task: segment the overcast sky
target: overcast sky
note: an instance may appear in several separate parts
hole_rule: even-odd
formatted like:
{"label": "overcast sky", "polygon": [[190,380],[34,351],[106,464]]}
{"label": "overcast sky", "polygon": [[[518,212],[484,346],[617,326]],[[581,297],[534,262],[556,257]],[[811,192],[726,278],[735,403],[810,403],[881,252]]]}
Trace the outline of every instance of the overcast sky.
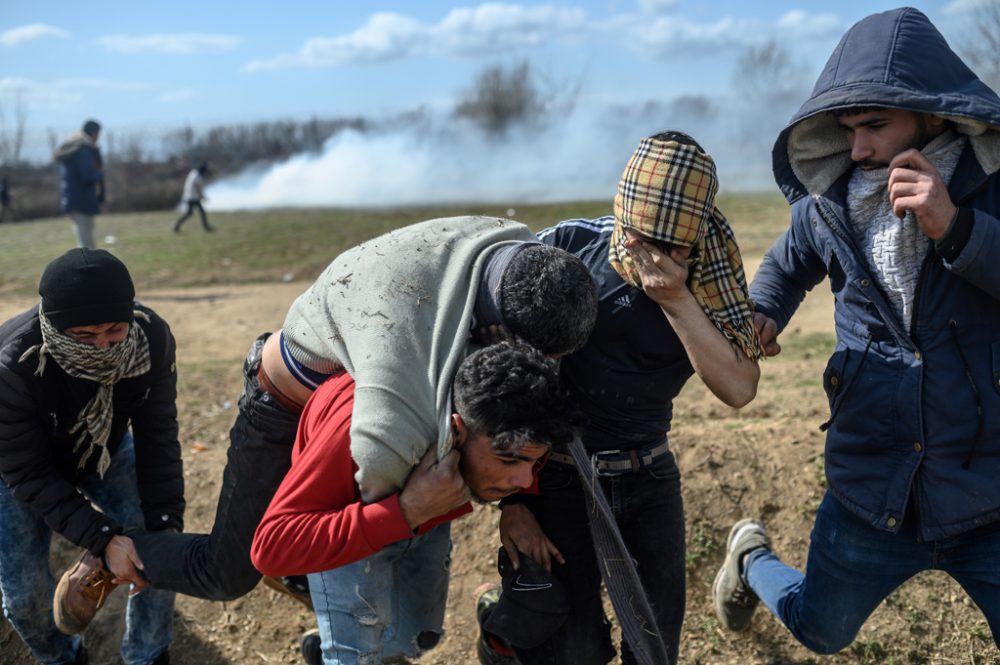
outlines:
{"label": "overcast sky", "polygon": [[[731,113],[704,118],[694,128],[724,162],[727,149],[742,159],[752,152],[756,171],[768,158],[770,135],[756,147],[736,146],[722,125],[757,122],[725,99],[733,90],[735,61],[746,47],[775,40],[788,52],[803,76],[804,95],[843,32],[866,14],[898,6],[882,0],[842,0],[838,2],[751,0],[554,0],[548,2],[464,4],[442,1],[366,3],[256,0],[234,3],[175,0],[171,2],[92,2],[84,9],[77,1],[8,2],[0,18],[0,117],[9,129],[18,104],[26,112],[30,158],[47,159],[50,133],[62,136],[78,128],[85,118],[98,118],[109,133],[157,135],[166,129],[273,119],[367,115],[379,117],[419,107],[445,120],[457,97],[486,66],[527,61],[547,81],[577,90],[576,115],[559,136],[548,136],[553,145],[606,138],[606,154],[618,165],[638,136],[682,121],[662,112],[678,96],[701,95]],[[936,0],[913,3],[930,17],[954,45],[968,28],[971,9],[981,0]],[[766,134],[788,119],[789,109],[768,109]],[[403,142],[384,158],[388,163],[403,158],[411,146]],[[449,158],[437,147],[424,155],[429,164]],[[631,112],[602,115],[595,111],[614,107]],[[606,129],[609,119],[621,125],[616,134]],[[454,187],[461,191],[464,173],[458,170]],[[507,146],[515,160],[520,147]]]}

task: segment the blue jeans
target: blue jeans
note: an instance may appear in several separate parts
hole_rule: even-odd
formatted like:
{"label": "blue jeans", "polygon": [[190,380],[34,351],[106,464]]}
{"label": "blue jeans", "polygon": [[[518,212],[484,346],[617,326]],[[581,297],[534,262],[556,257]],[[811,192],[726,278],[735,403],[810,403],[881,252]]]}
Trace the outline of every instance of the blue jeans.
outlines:
{"label": "blue jeans", "polygon": [[437,644],[442,633],[449,577],[451,548],[450,525],[446,523],[419,537],[397,542],[362,560],[328,571],[309,575],[309,586],[320,633],[324,665],[380,665],[384,658],[396,656],[416,657]]}
{"label": "blue jeans", "polygon": [[244,364],[244,389],[239,401],[238,413],[230,434],[230,442],[213,526],[210,534],[129,531],[144,566],[144,575],[154,587],[209,600],[231,600],[249,593],[261,579],[261,574],[254,568],[250,559],[250,549],[254,533],[276,490],[289,469],[299,416],[284,409],[260,388],[257,376],[265,335],[260,336],[251,346]]}
{"label": "blue jeans", "polygon": [[804,646],[819,654],[831,654],[849,646],[870,614],[893,590],[921,571],[938,570],[946,572],[959,583],[985,615],[996,641],[1000,616],[1000,524],[989,525],[949,538],[928,542],[918,542],[916,520],[908,513],[898,534],[893,534],[873,527],[847,510],[828,492],[819,509],[813,529],[805,574],[785,565],[770,551],[759,549],[748,554],[744,575],[746,581],[766,605]]}
{"label": "blue jeans", "polygon": [[[3,595],[4,614],[38,660],[47,665],[73,662],[81,643],[80,636],[65,636],[55,627],[52,610],[55,582],[48,565],[51,531],[40,516],[12,496],[6,484],[0,481],[0,589]],[[144,665],[150,663],[169,648],[172,638],[173,593],[147,589],[129,599],[126,612],[126,625],[121,652],[125,665]],[[90,475],[78,486],[93,504],[122,524],[141,526],[144,522],[136,479],[134,446],[131,434],[127,432],[103,479]]]}
{"label": "blue jeans", "polygon": [[[550,461],[539,474],[539,497],[529,504],[542,529],[564,556],[566,565],[553,565],[553,574],[564,583],[571,595],[571,612],[566,622],[553,637],[534,649],[516,651],[522,665],[603,665],[611,661],[615,653],[601,597],[601,578],[589,525],[589,517],[579,475],[575,467]],[[685,531],[680,476],[673,453],[668,453],[640,471],[600,477],[600,483],[629,552],[636,563],[637,571],[654,613],[660,633],[672,662],[676,662],[685,607]],[[622,644],[622,663],[631,665],[637,662],[627,645]]]}

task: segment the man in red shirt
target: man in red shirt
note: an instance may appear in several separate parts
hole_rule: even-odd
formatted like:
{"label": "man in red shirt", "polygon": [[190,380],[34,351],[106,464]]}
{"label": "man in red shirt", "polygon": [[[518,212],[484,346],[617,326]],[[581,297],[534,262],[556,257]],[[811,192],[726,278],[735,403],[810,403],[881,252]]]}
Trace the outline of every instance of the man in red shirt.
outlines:
{"label": "man in red shirt", "polygon": [[324,664],[333,665],[380,662],[382,658],[415,657],[436,645],[441,635],[447,590],[450,547],[450,521],[471,511],[470,500],[493,501],[534,486],[536,473],[552,446],[566,443],[573,434],[569,402],[561,389],[555,364],[530,347],[504,342],[480,350],[466,358],[459,367],[452,386],[453,409],[449,422],[451,451],[438,460],[434,446],[414,466],[402,490],[374,503],[363,503],[354,476],[357,467],[350,454],[350,431],[355,389],[352,377],[342,372],[319,386],[303,412],[289,470],[256,531],[251,552],[253,563],[264,575],[283,576],[309,573],[310,588],[320,630]]}

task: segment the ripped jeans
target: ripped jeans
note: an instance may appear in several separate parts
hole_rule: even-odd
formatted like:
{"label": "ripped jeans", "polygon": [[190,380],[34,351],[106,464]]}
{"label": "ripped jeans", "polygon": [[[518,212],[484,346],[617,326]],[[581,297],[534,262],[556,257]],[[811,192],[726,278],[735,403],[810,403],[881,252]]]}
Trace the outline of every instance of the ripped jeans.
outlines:
{"label": "ripped jeans", "polygon": [[449,523],[445,523],[419,537],[397,542],[362,560],[328,571],[309,575],[309,586],[320,633],[324,665],[380,665],[385,657],[416,657],[437,644],[442,634],[450,567],[451,544]]}

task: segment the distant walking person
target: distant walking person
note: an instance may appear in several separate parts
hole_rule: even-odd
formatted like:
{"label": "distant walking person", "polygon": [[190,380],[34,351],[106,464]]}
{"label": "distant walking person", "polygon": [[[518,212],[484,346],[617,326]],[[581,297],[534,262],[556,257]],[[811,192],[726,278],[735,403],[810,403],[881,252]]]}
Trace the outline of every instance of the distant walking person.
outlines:
{"label": "distant walking person", "polygon": [[0,181],[0,223],[4,222],[11,207],[11,201],[8,178],[5,175]]}
{"label": "distant walking person", "polygon": [[94,248],[94,219],[104,201],[105,192],[101,156],[97,144],[101,126],[96,120],[86,120],[81,130],[68,137],[56,151],[54,157],[59,165],[61,205],[62,210],[68,214],[74,223],[78,247]]}
{"label": "distant walking person", "polygon": [[207,216],[202,204],[207,199],[204,195],[204,179],[210,172],[207,162],[202,162],[196,168],[191,170],[186,178],[181,202],[187,204],[187,210],[176,222],[173,228],[174,233],[180,232],[181,226],[193,213],[197,209],[199,213],[203,229],[207,232],[211,232],[215,230],[207,223]]}

